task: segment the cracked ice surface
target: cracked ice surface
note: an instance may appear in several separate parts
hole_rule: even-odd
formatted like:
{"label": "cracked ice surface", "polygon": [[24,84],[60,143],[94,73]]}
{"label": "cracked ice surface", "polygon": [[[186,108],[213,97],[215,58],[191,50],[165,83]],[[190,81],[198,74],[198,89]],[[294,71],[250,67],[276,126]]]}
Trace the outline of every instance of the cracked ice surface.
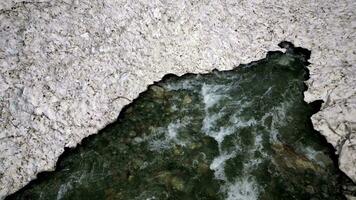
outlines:
{"label": "cracked ice surface", "polygon": [[312,51],[311,78],[307,83],[310,89],[305,93],[305,101],[324,100],[323,109],[312,117],[314,127],[324,135],[335,147],[340,155],[340,168],[356,182],[356,80],[355,53],[356,3],[352,0],[335,2],[331,0],[288,0],[284,1],[272,0],[267,4],[260,0],[222,1],[180,1],[164,2],[153,0],[132,1],[96,0],[60,0],[56,1],[42,0],[3,0],[0,4],[0,177],[0,199],[24,186],[40,172],[53,169],[57,159],[65,147],[73,147],[85,137],[96,132],[115,119],[123,106],[129,103],[150,84],[160,79],[167,73],[183,74],[189,72],[207,72],[215,68],[222,69],[230,69],[240,63],[244,63],[263,58],[268,50],[276,50],[280,41],[287,40]]}

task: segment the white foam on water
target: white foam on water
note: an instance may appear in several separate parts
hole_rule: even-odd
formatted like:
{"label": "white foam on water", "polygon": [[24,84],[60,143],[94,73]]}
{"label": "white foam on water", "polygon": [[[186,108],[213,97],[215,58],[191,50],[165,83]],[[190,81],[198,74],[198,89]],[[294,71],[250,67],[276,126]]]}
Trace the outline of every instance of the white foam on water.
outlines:
{"label": "white foam on water", "polygon": [[[226,194],[228,200],[254,200],[258,198],[260,191],[260,186],[256,183],[252,177],[248,177],[249,172],[256,167],[263,161],[262,158],[254,158],[254,152],[257,151],[261,152],[263,157],[268,155],[263,154],[262,135],[256,135],[254,146],[247,153],[250,158],[244,165],[244,176],[232,183],[228,181],[225,172],[226,161],[236,156],[237,152],[241,150],[239,146],[236,146],[234,150],[229,152],[221,150],[221,145],[225,137],[235,133],[240,128],[254,126],[259,123],[255,118],[244,119],[240,117],[241,113],[245,107],[248,107],[251,102],[247,101],[242,102],[242,100],[234,103],[234,114],[227,121],[230,125],[223,127],[216,127],[217,121],[221,119],[225,114],[226,107],[221,108],[218,113],[212,113],[210,109],[215,106],[224,98],[230,97],[224,93],[229,90],[229,87],[224,85],[214,85],[202,84],[201,93],[203,99],[205,114],[201,130],[207,135],[215,139],[219,146],[220,155],[214,158],[209,168],[214,171],[214,175],[216,179],[225,181],[225,184],[221,187],[221,191]],[[270,91],[271,89],[266,91],[266,96]]]}
{"label": "white foam on water", "polygon": [[202,129],[203,132],[206,133],[210,132],[212,128],[216,123],[217,120],[221,118],[222,114],[220,111],[219,113],[215,114],[210,114],[212,115],[206,114],[205,115],[205,116],[203,120]]}
{"label": "white foam on water", "polygon": [[219,148],[221,144],[226,136],[230,135],[234,133],[235,129],[234,127],[220,127],[219,131],[211,131],[206,134],[214,138],[214,139],[218,142]]}
{"label": "white foam on water", "polygon": [[238,117],[238,114],[235,114],[231,116],[229,120],[230,120],[230,122],[234,123],[234,126],[237,127],[241,128],[242,127],[248,127],[254,125],[258,124],[257,123],[257,122],[254,118],[247,120],[248,121],[241,119],[242,118]]}
{"label": "white foam on water", "polygon": [[319,154],[320,155],[324,155],[325,154],[321,151],[318,151],[308,146],[308,147],[301,149],[304,154],[308,159],[313,161],[320,165],[320,166],[325,167],[325,163],[317,158]]}
{"label": "white foam on water", "polygon": [[63,198],[67,191],[71,189],[72,187],[71,182],[66,182],[68,183],[62,184],[61,185],[57,194],[56,200],[61,200]]}
{"label": "white foam on water", "polygon": [[[153,138],[150,138],[149,145],[151,150],[158,151],[159,151],[171,148],[173,144],[177,144],[181,146],[185,146],[187,143],[187,141],[182,141],[184,140],[179,139],[179,130],[184,127],[188,124],[187,120],[181,121],[182,120],[178,120],[167,124],[169,125],[165,128],[158,128],[156,133],[154,135],[153,133]],[[154,139],[154,136],[159,136],[160,134],[164,134],[164,138],[156,139]]]}
{"label": "white foam on water", "polygon": [[254,148],[249,151],[249,152],[251,155],[256,152],[260,152],[262,156],[262,158],[256,158],[252,157],[245,163],[244,164],[244,169],[251,171],[251,170],[256,168],[260,164],[262,163],[263,159],[265,159],[269,157],[269,155],[265,152],[263,150],[263,146],[262,141],[263,143],[262,135],[256,135],[255,138]]}
{"label": "white foam on water", "polygon": [[[262,115],[261,121],[261,125],[268,130],[269,130],[270,126],[269,128],[265,123],[265,121],[268,117],[272,117],[272,119],[273,120],[273,114],[272,112],[267,112],[269,113],[265,113],[263,117]],[[273,122],[274,121],[272,121],[271,126],[273,125]]]}
{"label": "white foam on water", "polygon": [[272,110],[273,122],[272,120],[273,125],[281,126],[286,124],[287,122],[286,118],[287,118],[286,114],[291,105],[291,103],[289,102],[282,102],[279,106],[273,107]]}
{"label": "white foam on water", "polygon": [[[292,105],[291,102],[282,102],[281,104],[272,108],[271,108],[270,112],[266,113],[265,114],[261,119],[261,123],[268,131],[270,135],[270,142],[273,143],[279,143],[278,137],[279,133],[278,129],[282,126],[286,125],[287,121],[286,118],[288,117],[286,114],[291,105]],[[272,117],[271,127],[269,127],[263,122],[265,121],[267,117]]]}
{"label": "white foam on water", "polygon": [[167,85],[166,88],[168,91],[185,90],[191,90],[196,86],[192,83],[194,82],[190,80],[184,80],[177,83],[171,84],[169,84]]}
{"label": "white foam on water", "polygon": [[173,104],[171,107],[172,110],[174,111],[178,111],[178,109],[177,105]]}
{"label": "white foam on water", "polygon": [[209,111],[207,110],[212,107],[218,103],[225,95],[222,95],[221,92],[226,91],[226,87],[228,86],[222,85],[209,85],[204,83],[202,86],[201,91],[201,95],[202,95],[205,106],[205,111]]}
{"label": "white foam on water", "polygon": [[171,147],[170,143],[169,143],[165,140],[154,140],[154,139],[149,142],[149,146],[151,151],[157,151],[159,152],[163,150],[169,149]]}
{"label": "white foam on water", "polygon": [[133,199],[135,200],[154,200],[159,199],[154,195],[152,194],[148,191],[143,191],[145,192],[141,192],[138,196]]}
{"label": "white foam on water", "polygon": [[265,96],[270,94],[272,90],[273,86],[271,88],[270,86],[262,96]]}
{"label": "white foam on water", "polygon": [[167,128],[167,132],[168,131],[166,135],[168,140],[177,140],[177,133],[178,135],[177,131],[184,125],[179,121],[178,122],[172,123],[169,124]]}
{"label": "white foam on water", "polygon": [[218,157],[214,158],[214,159],[210,165],[210,169],[214,171],[215,178],[219,180],[227,180],[226,178],[224,169],[226,161],[231,158],[232,158],[237,154],[234,152],[230,153],[224,152],[225,153],[221,153]]}
{"label": "white foam on water", "polygon": [[263,140],[262,135],[256,135],[255,140],[255,144],[254,142],[255,147],[255,151],[257,151],[262,152],[263,146],[262,142]]}
{"label": "white foam on water", "polygon": [[257,124],[257,121],[254,119],[245,120],[245,121],[239,118],[238,118],[236,114],[232,116],[229,120],[232,124],[231,126],[224,127],[220,127],[218,131],[215,131],[211,129],[216,125],[216,121],[220,119],[223,116],[224,112],[220,112],[216,114],[206,115],[203,121],[202,129],[201,130],[207,135],[214,138],[218,143],[220,147],[220,145],[223,141],[225,137],[229,135],[234,134],[237,128],[247,127],[252,126]]}
{"label": "white foam on water", "polygon": [[224,139],[225,136],[233,134],[235,130],[233,126],[227,127],[220,127],[218,131],[215,131],[211,129],[216,125],[217,120],[221,119],[221,118],[224,114],[225,113],[221,110],[217,113],[212,113],[212,115],[209,111],[209,107],[210,108],[217,104],[222,98],[226,98],[230,96],[223,94],[230,89],[229,86],[223,85],[218,85],[206,84],[204,83],[201,88],[201,94],[203,98],[205,114],[205,116],[203,120],[203,124],[201,130],[207,135],[213,137],[218,143],[220,148],[220,145]]}
{"label": "white foam on water", "polygon": [[309,147],[304,148],[303,151],[307,157],[311,160],[316,160],[316,156],[320,153],[319,152],[315,150],[308,146]]}
{"label": "white foam on water", "polygon": [[241,179],[236,180],[234,183],[225,184],[224,189],[227,194],[227,200],[257,200],[261,191],[260,187],[252,177],[246,177],[246,176]]}

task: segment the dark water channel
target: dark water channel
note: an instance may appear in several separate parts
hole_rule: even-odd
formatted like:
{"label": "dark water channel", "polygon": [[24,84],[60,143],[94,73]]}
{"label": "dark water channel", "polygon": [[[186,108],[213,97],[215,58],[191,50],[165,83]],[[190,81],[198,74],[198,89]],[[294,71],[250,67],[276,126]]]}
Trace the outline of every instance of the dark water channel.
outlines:
{"label": "dark water channel", "polygon": [[337,168],[331,157],[329,146],[313,129],[309,119],[314,109],[303,101],[304,81],[308,76],[307,66],[308,50],[293,52],[290,48],[287,53],[270,52],[266,59],[240,66],[230,71],[216,71],[204,75],[189,74],[179,77],[172,75],[153,85],[130,105],[125,108],[116,122],[108,126],[97,135],[85,139],[81,145],[65,153],[58,162],[57,171],[44,174],[38,179],[7,199],[124,199],[150,200],[159,199],[227,199],[248,200],[263,199],[267,200],[278,199],[334,199],[344,199],[341,188],[345,178]]}

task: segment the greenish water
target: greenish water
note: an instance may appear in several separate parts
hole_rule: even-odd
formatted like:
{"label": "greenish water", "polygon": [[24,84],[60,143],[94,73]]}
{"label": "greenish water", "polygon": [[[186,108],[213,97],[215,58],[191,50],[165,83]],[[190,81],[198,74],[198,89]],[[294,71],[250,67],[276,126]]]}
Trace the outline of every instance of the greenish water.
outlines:
{"label": "greenish water", "polygon": [[266,59],[247,65],[243,65],[233,70],[200,75],[189,74],[181,77],[170,76],[152,86],[128,107],[123,112],[117,121],[106,128],[97,135],[85,140],[82,145],[71,151],[61,158],[56,171],[46,175],[9,198],[13,199],[124,199],[150,200],[157,199],[236,199],[240,200],[269,199],[344,199],[341,193],[341,182],[342,177],[329,156],[327,147],[313,130],[309,120],[312,110],[303,100],[304,82],[307,72],[302,57],[290,54],[272,53]]}

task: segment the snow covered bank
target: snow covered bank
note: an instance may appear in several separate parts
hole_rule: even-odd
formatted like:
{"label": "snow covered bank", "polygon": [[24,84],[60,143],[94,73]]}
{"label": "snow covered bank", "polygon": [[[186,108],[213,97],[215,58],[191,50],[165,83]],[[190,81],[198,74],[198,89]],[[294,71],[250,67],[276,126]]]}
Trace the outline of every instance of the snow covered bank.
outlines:
{"label": "snow covered bank", "polygon": [[260,0],[224,1],[178,1],[166,2],[147,0],[138,1],[90,0],[67,0],[49,1],[35,0],[19,1],[5,0],[0,3],[0,168],[0,198],[17,190],[33,179],[39,172],[53,169],[58,157],[66,147],[73,147],[85,137],[95,133],[109,123],[115,120],[123,106],[129,103],[150,84],[161,79],[166,73],[183,74],[187,72],[201,73],[215,69],[230,69],[240,63],[247,63],[264,57],[267,51],[276,50],[280,41],[287,40],[311,50],[312,54],[310,67],[311,77],[308,82],[309,90],[305,93],[306,101],[310,102],[319,99],[325,100],[321,111],[312,117],[314,125],[336,148],[340,156],[340,168],[356,182],[356,92],[355,17],[356,3],[351,0],[340,1],[322,0],[313,1],[303,0],[271,1],[267,4]]}

